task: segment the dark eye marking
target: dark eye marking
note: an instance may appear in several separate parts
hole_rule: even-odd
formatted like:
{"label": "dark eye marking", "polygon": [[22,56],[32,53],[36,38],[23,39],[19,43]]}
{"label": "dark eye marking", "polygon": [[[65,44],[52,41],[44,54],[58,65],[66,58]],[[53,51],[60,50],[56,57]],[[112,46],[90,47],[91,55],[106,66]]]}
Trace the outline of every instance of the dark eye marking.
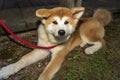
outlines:
{"label": "dark eye marking", "polygon": [[53,24],[57,25],[59,23],[57,21],[53,21]]}
{"label": "dark eye marking", "polygon": [[67,25],[69,22],[70,21],[66,21],[63,23]]}

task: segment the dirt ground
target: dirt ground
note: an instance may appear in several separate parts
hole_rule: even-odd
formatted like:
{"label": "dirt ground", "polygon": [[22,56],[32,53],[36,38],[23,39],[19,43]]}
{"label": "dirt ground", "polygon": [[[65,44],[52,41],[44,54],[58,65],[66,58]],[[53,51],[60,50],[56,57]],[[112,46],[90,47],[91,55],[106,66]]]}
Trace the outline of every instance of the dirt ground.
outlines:
{"label": "dirt ground", "polygon": [[[85,55],[79,46],[72,51],[70,53],[66,58],[65,63],[64,61],[63,65],[59,71],[52,80],[120,80],[120,14],[113,14],[113,20],[109,25],[105,27],[106,31],[105,39],[106,41],[106,46],[99,50],[99,51],[92,55]],[[24,55],[31,51],[32,49],[21,46],[13,41],[14,40],[9,39],[4,36],[0,36],[0,68],[9,64],[13,63],[17,61]],[[25,68],[21,70],[17,73],[9,77],[7,80],[37,80],[37,79],[39,75],[43,70],[48,63],[50,59],[50,56],[48,56],[48,58],[42,61],[40,61]],[[19,36],[28,41],[32,43],[36,43],[37,39],[37,34],[36,30],[30,32],[19,34]]]}

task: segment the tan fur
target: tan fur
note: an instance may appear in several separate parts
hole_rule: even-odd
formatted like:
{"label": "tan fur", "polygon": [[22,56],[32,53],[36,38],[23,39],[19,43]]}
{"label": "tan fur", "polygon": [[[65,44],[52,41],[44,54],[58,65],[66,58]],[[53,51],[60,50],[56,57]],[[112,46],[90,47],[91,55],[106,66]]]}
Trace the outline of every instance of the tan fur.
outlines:
{"label": "tan fur", "polygon": [[68,16],[70,19],[70,23],[71,23],[75,22],[73,21],[77,19],[78,21],[79,17],[80,16],[73,17],[76,19],[74,19],[71,17],[75,15],[74,14],[78,11],[82,11],[85,9],[82,7],[78,8],[74,8],[70,9],[69,8],[57,7],[58,8],[48,9],[38,9],[36,12],[36,16],[40,17],[43,21],[45,19],[43,18],[48,18],[46,21],[45,25],[49,24],[49,22],[50,24],[52,20],[53,22],[52,17],[53,17],[57,16],[61,18],[64,16]]}
{"label": "tan fur", "polygon": [[97,9],[94,14],[93,17],[93,18],[99,20],[97,21],[102,22],[100,23],[104,25],[104,26],[108,24],[109,24],[112,19],[112,17],[110,12],[105,10],[106,9]]}
{"label": "tan fur", "polygon": [[[79,19],[83,13],[84,12],[84,8],[82,7],[74,8],[68,9],[70,8],[60,7],[56,7],[58,8],[48,9],[38,9],[36,12],[36,16],[39,17],[44,25],[44,28],[46,28],[46,30],[49,30],[47,29],[49,26],[50,25],[54,26],[52,27],[55,28],[53,27],[59,28],[64,26],[64,25],[60,23],[62,25],[57,26],[57,24],[51,24],[55,21],[56,21],[55,17],[60,18],[61,21],[64,17],[67,17],[66,21],[70,22],[66,25],[69,29],[69,27],[71,24],[73,29],[72,33],[73,33],[76,27],[76,25]],[[56,41],[56,37],[55,39],[53,35],[55,33],[50,34],[52,33],[50,32],[49,31],[46,31],[48,35],[47,35],[49,39],[50,42],[55,43],[59,43],[59,41]],[[71,34],[71,32],[69,35],[69,32],[67,36],[70,38]],[[56,31],[58,30],[53,30]]]}
{"label": "tan fur", "polygon": [[[82,23],[81,25],[77,26],[77,28],[75,32],[73,33],[68,41],[54,48],[49,50],[37,49],[34,50],[21,58],[18,62],[14,63],[2,68],[0,71],[0,79],[2,78],[6,78],[13,74],[17,72],[21,69],[29,65],[47,57],[50,53],[50,52],[52,53],[51,60],[38,79],[39,80],[51,80],[52,78],[59,69],[65,58],[68,53],[76,47],[80,45],[83,47],[88,43],[93,44],[93,46],[87,47],[85,50],[86,53],[88,54],[92,54],[102,47],[103,44],[104,46],[104,41],[103,39],[104,35],[104,31],[103,24],[104,22],[106,26],[106,24],[104,21],[102,24],[98,17],[93,17],[89,18],[81,19]],[[38,30],[38,35],[39,33],[38,40],[38,45],[49,46],[54,44],[49,41],[48,35],[45,29],[43,28],[46,26],[42,25],[40,25],[40,28]],[[36,15],[44,20],[43,22],[45,25],[46,21],[44,18],[49,18],[48,15],[51,14],[51,13],[47,13],[51,10],[46,9],[41,9],[37,11]],[[62,11],[66,13],[61,13],[57,12],[61,9],[70,11],[66,8],[56,8],[52,10],[52,15],[53,13],[57,13],[59,15],[63,16],[66,15],[70,16],[69,13],[70,12]],[[107,25],[110,20],[109,20],[105,17],[102,19],[107,20],[108,20],[107,23]],[[95,15],[100,17],[99,13],[96,12]],[[73,16],[78,19],[79,15]],[[76,9],[75,9],[71,11],[75,12],[73,11],[75,10],[76,12]],[[107,11],[105,10],[101,11],[102,12]],[[44,14],[41,12],[42,10],[44,13]],[[107,16],[110,17],[111,17],[111,15]],[[107,15],[106,12],[105,15]],[[108,10],[107,12],[109,13]],[[78,10],[80,10],[79,8]],[[51,36],[50,38],[52,38]],[[55,16],[56,14],[54,15]],[[104,19],[105,18],[107,19]]]}
{"label": "tan fur", "polygon": [[103,38],[105,34],[104,26],[108,24],[112,19],[111,13],[108,11],[104,9],[100,9],[96,10],[93,16],[93,17],[86,19],[85,20],[86,22],[81,25],[80,28],[80,33],[82,40],[81,47],[83,47],[87,44],[93,44],[93,46],[86,48],[85,53],[88,54],[92,54],[98,50],[98,49],[102,47],[102,45],[105,45],[105,42]]}

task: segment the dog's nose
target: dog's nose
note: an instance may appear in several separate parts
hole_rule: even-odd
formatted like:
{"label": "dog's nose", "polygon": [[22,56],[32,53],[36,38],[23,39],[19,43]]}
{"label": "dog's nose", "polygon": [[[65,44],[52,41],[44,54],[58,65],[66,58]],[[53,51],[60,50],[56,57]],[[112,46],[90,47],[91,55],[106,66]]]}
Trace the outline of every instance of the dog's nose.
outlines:
{"label": "dog's nose", "polygon": [[58,32],[59,36],[64,36],[65,34],[65,30],[59,30]]}

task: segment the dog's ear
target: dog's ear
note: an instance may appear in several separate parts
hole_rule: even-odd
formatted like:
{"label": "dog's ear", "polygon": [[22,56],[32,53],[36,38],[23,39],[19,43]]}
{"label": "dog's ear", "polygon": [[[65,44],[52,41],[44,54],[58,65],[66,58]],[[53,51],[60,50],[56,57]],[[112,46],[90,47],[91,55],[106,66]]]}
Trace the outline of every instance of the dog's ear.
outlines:
{"label": "dog's ear", "polygon": [[38,9],[36,12],[36,16],[42,19],[46,18],[50,16],[50,10],[48,9]]}
{"label": "dog's ear", "polygon": [[73,18],[78,19],[81,17],[84,12],[85,8],[83,7],[78,7],[70,9],[72,10],[72,14]]}
{"label": "dog's ear", "polygon": [[43,23],[45,23],[45,19],[46,21],[47,17],[48,19],[51,14],[49,9],[38,9],[36,12],[36,16],[40,18]]}

